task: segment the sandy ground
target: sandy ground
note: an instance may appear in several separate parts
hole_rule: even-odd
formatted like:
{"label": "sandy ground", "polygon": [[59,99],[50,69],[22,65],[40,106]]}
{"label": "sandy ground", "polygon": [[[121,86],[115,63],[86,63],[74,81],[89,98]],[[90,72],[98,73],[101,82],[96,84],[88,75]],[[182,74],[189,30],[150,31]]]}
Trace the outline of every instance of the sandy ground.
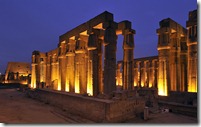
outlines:
{"label": "sandy ground", "polygon": [[[36,100],[29,98],[23,93],[19,91],[16,90],[18,89],[0,89],[0,123],[6,123],[17,124],[15,123],[27,124],[25,123],[32,124],[36,123],[39,124],[45,124],[43,123],[49,124],[53,123],[57,124],[78,123],[94,123],[94,122],[68,113],[57,108]],[[149,119],[145,121],[141,119],[137,118],[132,119],[125,122],[126,123],[131,123],[146,124],[151,123],[155,124],[158,123],[160,124],[171,123],[175,124],[176,123],[182,124],[187,123],[193,124],[191,123],[197,123],[197,119],[196,118],[172,113],[157,113],[153,114],[150,114]]]}
{"label": "sandy ground", "polygon": [[71,115],[73,114],[68,114],[61,110],[57,108],[36,100],[29,98],[23,93],[19,91],[16,90],[18,89],[0,89],[0,123],[8,123],[15,124],[22,123],[24,124],[29,123],[33,124],[37,123],[40,124],[53,123],[57,124],[76,123],[82,123],[87,122],[89,123],[93,121],[86,120],[77,116]]}

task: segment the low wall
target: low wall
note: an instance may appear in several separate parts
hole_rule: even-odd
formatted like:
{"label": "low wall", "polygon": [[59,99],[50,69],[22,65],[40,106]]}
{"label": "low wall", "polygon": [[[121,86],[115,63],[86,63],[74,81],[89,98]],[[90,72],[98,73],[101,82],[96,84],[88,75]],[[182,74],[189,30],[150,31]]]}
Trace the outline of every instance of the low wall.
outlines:
{"label": "low wall", "polygon": [[197,117],[197,106],[193,106],[181,104],[173,102],[159,101],[159,106],[162,106],[168,108],[171,112],[176,113],[177,113],[190,116],[195,117]]}
{"label": "low wall", "polygon": [[56,91],[45,89],[37,89],[33,90],[29,89],[28,91],[27,89],[27,94],[31,97],[58,107],[69,112],[94,121],[97,122],[122,122],[133,117],[137,114],[143,113],[145,105],[144,101],[140,98],[121,100],[111,100],[101,99],[90,97],[83,96],[78,94]]}
{"label": "low wall", "polygon": [[197,93],[185,92],[178,92],[170,91],[169,94],[169,96],[161,96],[160,95],[159,100],[164,101],[170,102],[174,102],[182,104],[187,105],[197,106]]}

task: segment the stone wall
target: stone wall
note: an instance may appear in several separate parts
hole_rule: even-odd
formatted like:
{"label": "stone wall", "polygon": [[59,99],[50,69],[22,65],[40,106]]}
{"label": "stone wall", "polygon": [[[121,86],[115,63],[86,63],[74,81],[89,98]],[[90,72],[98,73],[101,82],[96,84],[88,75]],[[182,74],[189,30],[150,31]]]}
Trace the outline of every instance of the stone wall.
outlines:
{"label": "stone wall", "polygon": [[197,93],[187,92],[177,92],[171,91],[170,90],[169,95],[168,97],[163,96],[159,96],[159,100],[163,101],[174,102],[186,105],[190,105],[197,106]]}
{"label": "stone wall", "polygon": [[187,105],[182,104],[173,102],[161,101],[159,101],[159,106],[162,107],[168,108],[170,112],[181,114],[194,117],[197,117],[198,113],[197,112],[197,106],[193,106]]}
{"label": "stone wall", "polygon": [[122,122],[130,118],[136,117],[136,113],[137,114],[143,113],[143,112],[145,105],[144,101],[140,98],[135,98],[124,100],[112,100],[100,99],[92,97],[85,96],[73,93],[60,92],[51,90],[43,89],[36,89],[34,90],[27,90],[27,94],[31,97],[39,100],[45,103],[49,103],[49,104],[60,108],[67,111],[67,112],[92,120],[96,122],[106,122],[104,123],[111,122]]}

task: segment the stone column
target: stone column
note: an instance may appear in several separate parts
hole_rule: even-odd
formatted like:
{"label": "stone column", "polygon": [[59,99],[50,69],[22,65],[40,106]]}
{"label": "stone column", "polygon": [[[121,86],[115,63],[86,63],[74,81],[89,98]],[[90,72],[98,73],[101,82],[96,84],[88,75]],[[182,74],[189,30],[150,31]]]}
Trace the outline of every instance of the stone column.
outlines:
{"label": "stone column", "polygon": [[140,87],[141,87],[141,76],[142,78],[141,71],[141,61],[138,61],[137,64],[137,78],[138,82],[137,80],[137,86]]}
{"label": "stone column", "polygon": [[66,42],[64,41],[62,42],[60,42],[59,47],[59,75],[60,77],[59,78],[61,87],[61,91],[65,91],[66,83]]}
{"label": "stone column", "polygon": [[156,60],[154,60],[154,83],[153,83],[155,88],[157,88],[158,78],[158,59]]}
{"label": "stone column", "polygon": [[133,61],[134,57],[133,53],[134,47],[134,35],[133,37],[134,31],[130,29],[126,29],[128,30],[124,30],[123,33],[124,38],[123,45],[123,51],[124,49],[123,58],[123,71],[122,76],[123,74],[122,78],[123,82],[123,89],[125,90],[129,90],[133,89],[134,76],[133,71],[134,66]]}
{"label": "stone column", "polygon": [[35,69],[36,64],[34,63],[30,64],[32,65],[32,71],[31,76],[32,74],[31,79],[31,88],[36,88],[36,67]]}
{"label": "stone column", "polygon": [[137,62],[134,61],[134,87],[137,87],[138,85],[138,66]]}
{"label": "stone column", "polygon": [[75,86],[76,84],[75,92],[78,93],[83,94],[87,93],[87,77],[86,68],[87,66],[85,57],[86,51],[86,42],[82,40],[78,39],[76,42],[76,47],[75,54],[76,52],[75,59],[75,77],[76,75],[75,80]]}
{"label": "stone column", "polygon": [[149,61],[144,61],[145,63],[145,87],[149,87]]}
{"label": "stone column", "polygon": [[53,55],[52,59],[51,68],[51,84],[54,90],[58,90],[58,67],[57,66],[58,64],[56,56],[57,55]]}
{"label": "stone column", "polygon": [[157,29],[158,39],[158,57],[159,61],[158,74],[158,94],[162,96],[168,96],[168,93],[170,89],[170,76],[169,69],[170,63],[169,65],[170,55],[170,41],[169,36],[171,29],[168,27],[162,26],[163,24],[162,20],[160,23],[161,27],[160,29]]}
{"label": "stone column", "polygon": [[39,51],[34,51],[32,54],[32,62],[31,67],[32,65],[31,76],[32,74],[31,79],[31,88],[36,88],[37,81],[37,77],[39,76],[36,76],[40,74],[39,73],[37,69],[38,67],[38,56],[40,55]]}
{"label": "stone column", "polygon": [[100,79],[98,73],[98,62],[99,58],[97,57],[98,55],[98,49],[97,49],[99,41],[98,36],[98,34],[94,33],[93,33],[89,35],[88,44],[88,78],[87,93],[92,94],[90,95],[97,96],[99,93],[99,81]]}
{"label": "stone column", "polygon": [[140,85],[141,87],[145,87],[145,62],[143,61],[141,61],[140,66],[140,75],[141,79],[140,77],[141,80]]}
{"label": "stone column", "polygon": [[104,80],[103,78],[104,86],[104,92],[105,94],[109,94],[116,90],[116,82],[115,78],[116,76],[116,53],[117,37],[116,33],[117,25],[116,23],[111,21],[111,22],[104,23],[105,32],[104,37],[105,48],[104,71]]}
{"label": "stone column", "polygon": [[121,73],[122,61],[121,61],[117,63],[116,77],[116,85],[121,86],[122,86],[122,82],[121,79],[122,81]]}
{"label": "stone column", "polygon": [[66,85],[65,89],[66,87],[65,91],[70,92],[75,92],[75,40],[69,40],[66,56]]}
{"label": "stone column", "polygon": [[103,86],[104,88],[103,83],[103,61],[102,60],[103,52],[102,48],[103,40],[99,39],[97,50],[98,50],[98,85],[99,93],[101,93],[102,95],[103,91]]}
{"label": "stone column", "polygon": [[50,61],[50,57],[48,53],[47,54],[47,63],[46,76],[46,87],[49,87],[51,83],[51,70]]}
{"label": "stone column", "polygon": [[181,68],[180,61],[180,39],[179,37],[181,33],[178,31],[176,32],[171,34],[170,39],[170,43],[171,47],[170,52],[170,73],[171,85],[170,90],[173,91],[180,91],[181,89],[180,90],[181,82],[181,73],[180,66]]}
{"label": "stone column", "polygon": [[198,48],[197,31],[198,33],[197,26],[197,10],[192,10],[194,11],[190,11],[189,14],[188,21],[186,22],[186,26],[188,30],[186,31],[188,32],[187,37],[188,55],[188,92],[196,92],[197,94],[198,88]]}

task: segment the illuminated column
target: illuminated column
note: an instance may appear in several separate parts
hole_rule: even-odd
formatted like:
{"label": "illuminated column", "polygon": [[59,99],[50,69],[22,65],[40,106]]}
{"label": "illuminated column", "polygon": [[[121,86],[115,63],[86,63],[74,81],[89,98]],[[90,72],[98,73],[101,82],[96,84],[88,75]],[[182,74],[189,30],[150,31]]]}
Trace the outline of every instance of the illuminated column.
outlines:
{"label": "illuminated column", "polygon": [[105,94],[109,94],[116,90],[116,79],[115,81],[116,73],[116,52],[117,38],[116,31],[117,25],[116,23],[111,21],[111,22],[104,23],[105,32],[104,37],[105,49],[104,66],[104,76],[103,80],[104,84],[104,92]]}
{"label": "illuminated column", "polygon": [[150,62],[149,60],[150,65],[148,69],[149,71],[149,76],[148,74],[149,80],[148,87],[153,87],[154,81],[154,63],[152,59]]}
{"label": "illuminated column", "polygon": [[31,88],[36,88],[36,67],[35,69],[36,64],[34,63],[30,64],[32,65],[32,71],[31,76],[32,74],[31,79]]}
{"label": "illuminated column", "polygon": [[197,10],[192,10],[194,11],[190,11],[189,14],[188,20],[186,26],[188,30],[187,38],[188,54],[188,92],[197,92],[198,90],[198,59],[198,49],[197,32]]}
{"label": "illuminated column", "polygon": [[51,83],[51,70],[50,61],[51,59],[48,53],[47,56],[47,63],[46,76],[46,86],[49,87]]}
{"label": "illuminated column", "polygon": [[149,87],[149,73],[150,75],[149,70],[149,65],[150,67],[149,62],[148,60],[143,62],[145,63],[145,87]]}
{"label": "illuminated column", "polygon": [[145,70],[145,62],[143,60],[140,64],[140,78],[141,76],[140,81],[141,81],[140,84],[141,87],[145,87],[145,73],[146,75]]}
{"label": "illuminated column", "polygon": [[95,32],[89,35],[88,44],[88,57],[89,55],[88,62],[88,78],[87,93],[89,93],[91,95],[96,96],[98,95],[100,90],[99,89],[99,79],[100,81],[98,72],[99,71],[98,68],[99,70],[98,66],[98,62],[99,58],[97,57],[98,55],[98,49],[97,49],[99,41],[98,35],[99,34],[95,33],[99,31],[93,31]]}
{"label": "illuminated column", "polygon": [[[45,84],[46,80],[46,65],[43,59],[42,61],[40,61],[40,83],[44,82]],[[42,59],[44,58],[40,58]]]}
{"label": "illuminated column", "polygon": [[56,56],[57,58],[56,54],[53,54],[52,58],[51,69],[51,83],[54,90],[58,90],[58,66],[57,68],[58,64],[57,60]]}
{"label": "illuminated column", "polygon": [[122,72],[123,88],[125,90],[129,90],[133,89],[134,77],[133,70],[134,66],[133,61],[134,57],[133,53],[134,47],[134,37],[133,35],[135,31],[130,29],[126,29],[128,30],[124,30],[123,33],[124,37],[123,46],[124,53],[123,54],[123,74]]}
{"label": "illuminated column", "polygon": [[170,85],[171,83],[170,87],[170,90],[173,91],[181,91],[181,70],[180,53],[181,49],[180,42],[180,34],[181,34],[179,30],[175,31],[177,32],[171,33],[170,40],[171,49],[170,50],[170,78],[171,80]]}
{"label": "illuminated column", "polygon": [[61,87],[60,89],[61,91],[65,91],[66,87],[65,89],[66,85],[66,43],[67,42],[64,41],[60,42],[59,47],[59,58],[58,56],[59,62],[59,82]]}
{"label": "illuminated column", "polygon": [[121,61],[117,63],[116,77],[116,85],[122,86],[122,80],[121,73],[122,61]]}
{"label": "illuminated column", "polygon": [[37,69],[38,67],[38,58],[40,55],[39,51],[34,51],[32,54],[32,65],[31,63],[32,67],[31,76],[32,74],[31,79],[31,88],[36,88],[37,81],[40,81],[36,79],[39,79],[36,77],[40,77],[36,75],[39,75],[39,73]]}
{"label": "illuminated column", "polygon": [[67,92],[75,92],[75,40],[69,40],[67,51],[66,56],[67,57],[66,60],[67,64],[66,62],[66,87],[65,87]]}
{"label": "illuminated column", "polygon": [[154,66],[154,87],[157,88],[158,84],[158,57],[156,61],[155,59]]}
{"label": "illuminated column", "polygon": [[75,91],[76,93],[80,93],[82,94],[87,93],[87,80],[86,67],[87,67],[85,55],[86,53],[86,44],[85,44],[86,42],[82,40],[78,39],[76,42],[76,47],[75,54],[76,52],[75,59],[76,63],[75,64]]}
{"label": "illuminated column", "polygon": [[134,87],[137,87],[138,85],[138,63],[134,61]]}
{"label": "illuminated column", "polygon": [[168,86],[170,81],[169,74],[169,59],[170,47],[169,42],[170,44],[169,37],[169,33],[170,29],[165,26],[165,23],[163,27],[163,21],[160,22],[160,27],[162,28],[157,29],[158,39],[158,57],[159,61],[158,74],[158,95],[164,96],[168,96],[168,92],[170,88],[170,87]]}
{"label": "illuminated column", "polygon": [[138,70],[138,87],[141,87],[141,75],[142,77],[141,72],[141,61],[139,61],[137,62]]}

